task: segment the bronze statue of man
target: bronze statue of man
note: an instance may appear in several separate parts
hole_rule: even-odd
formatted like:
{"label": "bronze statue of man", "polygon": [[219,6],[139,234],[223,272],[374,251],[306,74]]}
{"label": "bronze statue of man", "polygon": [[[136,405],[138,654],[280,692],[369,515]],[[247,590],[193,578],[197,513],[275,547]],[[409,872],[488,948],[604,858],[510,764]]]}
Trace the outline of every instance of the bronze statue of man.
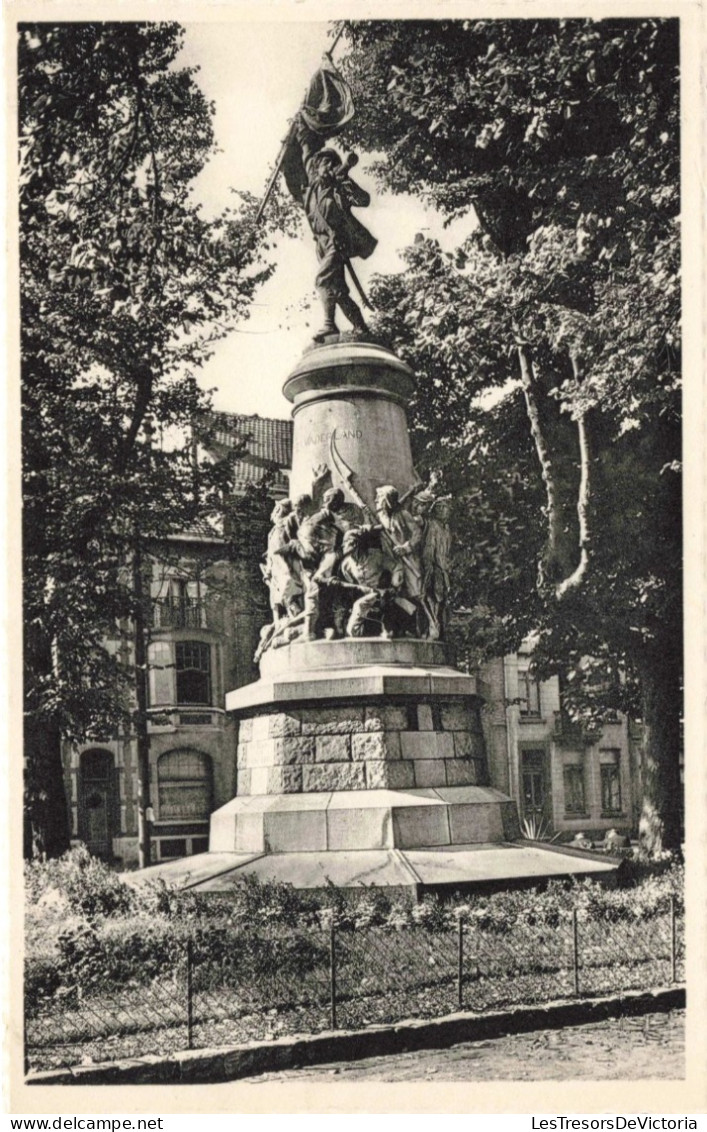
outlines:
{"label": "bronze statue of man", "polygon": [[361,291],[350,262],[352,258],[369,258],[378,242],[351,212],[352,208],[370,205],[370,194],[349,177],[349,172],[358,163],[358,157],[350,152],[344,160],[327,142],[344,128],[355,114],[349,86],[326,54],[313,78],[301,107],[293,121],[258,214],[261,215],[280,169],[293,198],[304,207],[315,240],[319,267],[315,286],[324,309],[324,325],[314,338],[318,342],[338,332],[335,316],[337,307],[351,323],[355,331],[363,334],[367,329],[361,310],[350,294],[345,274],[347,266],[357,288]]}
{"label": "bronze statue of man", "polygon": [[365,332],[367,328],[360,308],[350,295],[345,275],[346,264],[353,257],[368,258],[378,242],[352,214],[351,207],[367,207],[370,203],[370,194],[349,177],[349,170],[358,163],[357,155],[350,153],[344,161],[333,148],[321,148],[321,140],[301,122],[296,133],[301,146],[307,182],[303,203],[310,227],[315,239],[319,268],[315,283],[324,311],[324,324],[314,339],[321,342],[327,335],[337,333],[335,314],[338,307],[357,332]]}

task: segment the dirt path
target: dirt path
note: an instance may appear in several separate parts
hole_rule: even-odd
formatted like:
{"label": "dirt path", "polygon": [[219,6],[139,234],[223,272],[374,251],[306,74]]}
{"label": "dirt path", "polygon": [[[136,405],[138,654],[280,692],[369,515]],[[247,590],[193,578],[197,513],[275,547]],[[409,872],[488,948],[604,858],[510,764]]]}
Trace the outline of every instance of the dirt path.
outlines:
{"label": "dirt path", "polygon": [[251,1079],[253,1084],[292,1080],[340,1080],[367,1079],[387,1082],[436,1080],[453,1081],[486,1080],[545,1080],[681,1079],[684,1075],[684,1010],[666,1014],[653,1014],[635,1018],[615,1019],[581,1026],[501,1037],[493,1040],[460,1044],[445,1050],[425,1050],[348,1062],[335,1063],[280,1073],[270,1073]]}

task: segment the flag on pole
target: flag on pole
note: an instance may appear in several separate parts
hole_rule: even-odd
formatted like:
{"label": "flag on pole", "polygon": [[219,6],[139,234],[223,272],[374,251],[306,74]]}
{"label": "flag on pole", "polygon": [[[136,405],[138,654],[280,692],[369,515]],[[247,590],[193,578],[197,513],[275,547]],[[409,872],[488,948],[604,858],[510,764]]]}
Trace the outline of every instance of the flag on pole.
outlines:
{"label": "flag on pole", "polygon": [[283,160],[282,169],[288,190],[296,201],[303,203],[308,181],[304,166],[302,131],[309,134],[305,148],[311,152],[323,147],[326,139],[338,133],[354,117],[354,107],[351,92],[347,82],[334,66],[330,58],[325,56],[320,67],[312,78],[299,113],[295,128],[291,130]]}

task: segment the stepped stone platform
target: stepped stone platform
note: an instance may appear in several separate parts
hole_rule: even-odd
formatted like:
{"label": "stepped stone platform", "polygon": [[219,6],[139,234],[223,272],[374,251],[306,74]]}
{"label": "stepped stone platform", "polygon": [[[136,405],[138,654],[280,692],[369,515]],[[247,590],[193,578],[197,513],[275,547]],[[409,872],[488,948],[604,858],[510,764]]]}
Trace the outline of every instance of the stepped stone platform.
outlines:
{"label": "stepped stone platform", "polygon": [[140,873],[126,873],[123,879],[137,884],[146,879],[162,878],[166,883],[204,894],[227,894],[248,877],[262,882],[291,883],[296,888],[310,889],[382,887],[409,893],[412,898],[426,890],[438,892],[488,891],[492,889],[532,885],[573,876],[609,880],[616,869],[618,861],[594,854],[524,841],[449,845],[404,850],[392,848],[357,851],[334,850],[278,853],[236,852],[211,852],[156,865]]}

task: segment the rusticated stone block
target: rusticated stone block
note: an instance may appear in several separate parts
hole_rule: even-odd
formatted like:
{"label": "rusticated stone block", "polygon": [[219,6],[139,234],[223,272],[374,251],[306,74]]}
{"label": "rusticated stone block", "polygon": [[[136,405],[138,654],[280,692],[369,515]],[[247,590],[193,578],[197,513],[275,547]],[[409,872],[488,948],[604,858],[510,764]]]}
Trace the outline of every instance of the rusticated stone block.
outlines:
{"label": "rusticated stone block", "polygon": [[447,785],[451,786],[470,785],[477,785],[477,774],[475,761],[463,759],[449,759],[444,761],[446,762]]}
{"label": "rusticated stone block", "polygon": [[477,730],[473,717],[475,713],[472,712],[470,706],[455,703],[447,704],[441,703],[441,718],[444,731],[466,731]]}
{"label": "rusticated stone block", "polygon": [[366,732],[391,731],[403,731],[408,725],[406,708],[392,705],[374,705],[365,707],[365,718],[364,727]]}
{"label": "rusticated stone block", "polygon": [[253,769],[248,772],[250,776],[250,788],[248,793],[252,795],[262,795],[268,793],[268,772],[270,768],[266,767],[259,767]]}
{"label": "rusticated stone block", "polygon": [[274,750],[272,741],[252,741],[238,745],[238,768],[249,769],[274,765]]}
{"label": "rusticated stone block", "polygon": [[315,757],[315,742],[314,737],[291,736],[286,738],[257,741],[239,745],[238,758],[238,766],[249,769],[282,765],[294,765],[313,762]]}
{"label": "rusticated stone block", "polygon": [[436,732],[405,732],[401,733],[402,757],[409,759],[427,759],[454,758],[454,752],[453,735]]}
{"label": "rusticated stone block", "polygon": [[239,767],[237,777],[237,795],[248,795],[252,793],[251,786],[251,771]]}
{"label": "rusticated stone block", "polygon": [[282,712],[268,716],[270,723],[269,733],[271,737],[276,738],[299,735],[301,731],[301,721],[297,712],[288,713]]}
{"label": "rusticated stone block", "polygon": [[401,761],[386,761],[377,760],[365,762],[366,785],[368,789],[399,789],[412,788],[415,784],[414,777],[413,764]]}
{"label": "rusticated stone block", "polygon": [[313,737],[297,736],[290,736],[272,741],[274,750],[274,765],[296,765],[310,763],[315,760],[315,741]]}
{"label": "rusticated stone block", "polygon": [[414,771],[413,764],[401,760],[386,763],[387,771],[387,787],[391,789],[399,789],[412,788],[414,785]]}
{"label": "rusticated stone block", "polygon": [[240,719],[238,726],[238,734],[239,742],[246,742],[252,738],[253,724],[253,719],[251,718]]}
{"label": "rusticated stone block", "polygon": [[400,736],[398,732],[374,731],[367,733],[351,736],[351,753],[354,761],[384,760],[394,760],[399,759],[401,755]]}
{"label": "rusticated stone block", "polygon": [[325,763],[301,768],[302,776],[302,787],[305,792],[316,792],[366,789],[364,764],[350,763]]}
{"label": "rusticated stone block", "polygon": [[419,704],[417,707],[418,726],[421,731],[430,731],[434,730],[434,724],[431,706],[427,704]]}
{"label": "rusticated stone block", "polygon": [[318,735],[310,740],[315,744],[315,762],[320,763],[336,763],[348,761],[351,757],[351,735]]}
{"label": "rusticated stone block", "polygon": [[267,794],[288,793],[302,792],[302,766],[277,766],[267,769]]}
{"label": "rusticated stone block", "polygon": [[270,715],[260,715],[252,718],[251,737],[253,741],[262,741],[270,738]]}
{"label": "rusticated stone block", "polygon": [[298,766],[276,766],[272,767],[260,767],[250,770],[250,785],[249,794],[256,795],[300,792],[302,788],[302,768]]}
{"label": "rusticated stone block", "polygon": [[253,740],[260,741],[292,735],[298,735],[302,727],[297,713],[291,713],[277,712],[279,713],[265,714],[254,717],[251,721],[251,736]]}
{"label": "rusticated stone block", "polygon": [[416,787],[433,787],[446,785],[445,760],[441,759],[426,760],[422,759],[414,760],[414,778]]}
{"label": "rusticated stone block", "polygon": [[454,754],[456,758],[461,758],[468,759],[472,757],[472,737],[469,732],[455,732],[453,736],[454,746]]}
{"label": "rusticated stone block", "polygon": [[482,759],[485,754],[483,736],[466,732],[455,732],[453,736],[454,742],[454,753],[456,758],[477,758]]}
{"label": "rusticated stone block", "polygon": [[301,735],[348,735],[358,732],[362,732],[364,728],[364,708],[355,706],[330,707],[301,709],[298,714],[301,718]]}

